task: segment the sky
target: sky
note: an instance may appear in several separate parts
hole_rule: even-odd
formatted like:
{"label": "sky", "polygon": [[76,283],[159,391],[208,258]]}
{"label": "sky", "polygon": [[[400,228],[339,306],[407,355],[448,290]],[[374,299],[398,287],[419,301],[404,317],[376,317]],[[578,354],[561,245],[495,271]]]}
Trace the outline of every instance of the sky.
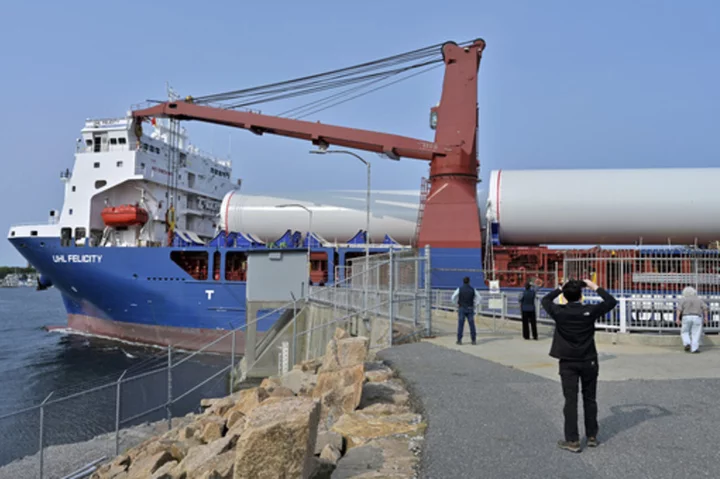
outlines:
{"label": "sky", "polygon": [[[716,52],[720,39],[720,1],[613,0],[601,2],[547,1],[442,1],[409,0],[348,2],[318,0],[261,2],[206,1],[45,2],[5,2],[0,20],[1,97],[0,136],[3,140],[0,223],[8,231],[11,224],[47,221],[48,210],[61,208],[64,194],[59,172],[72,166],[75,143],[86,118],[123,116],[135,103],[164,98],[166,81],[181,95],[200,96],[280,81],[356,64],[450,40],[459,42],[481,37],[487,42],[479,72],[479,112],[478,155],[484,181],[494,169],[695,167],[716,166],[720,157],[720,61]],[[233,158],[234,177],[243,179],[243,189],[253,193],[306,191],[312,189],[365,189],[364,166],[348,157],[309,155],[310,143],[207,124],[187,124],[193,142],[202,149]],[[318,114],[312,120],[432,140],[433,132],[428,128],[429,108],[437,104],[442,86],[442,68]],[[390,161],[371,153],[362,153],[373,165],[373,189],[416,189],[428,171],[427,163],[414,160]],[[0,266],[25,264],[7,240],[0,243]],[[269,104],[262,113],[279,113],[278,107]]]}

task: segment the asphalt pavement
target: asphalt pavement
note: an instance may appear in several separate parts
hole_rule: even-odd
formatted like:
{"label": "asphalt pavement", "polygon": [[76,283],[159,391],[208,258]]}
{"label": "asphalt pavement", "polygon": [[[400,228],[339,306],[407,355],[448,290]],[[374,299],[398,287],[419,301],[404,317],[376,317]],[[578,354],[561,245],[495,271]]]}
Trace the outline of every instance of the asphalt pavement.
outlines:
{"label": "asphalt pavement", "polygon": [[[421,478],[487,478],[686,478],[717,477],[720,470],[720,378],[693,378],[694,365],[720,360],[720,350],[706,350],[697,355],[647,349],[658,356],[652,363],[653,379],[623,378],[612,374],[615,358],[631,357],[622,369],[632,369],[632,354],[638,359],[639,368],[646,367],[642,351],[633,350],[631,355],[604,353],[607,361],[601,359],[598,392],[600,433],[598,449],[585,448],[579,454],[561,450],[555,445],[562,436],[562,414],[563,400],[558,377],[549,375],[548,338],[534,343],[501,336],[497,338],[479,338],[478,345],[454,346],[452,337],[444,339],[451,347],[425,342],[402,345],[379,352],[378,356],[389,363],[405,381],[429,422],[422,454]],[[492,345],[510,359],[518,349],[537,348],[535,363],[524,361],[520,367],[488,360],[479,356]],[[679,358],[687,362],[687,379],[659,379],[663,361],[674,362]],[[582,407],[579,403],[579,426],[582,437]],[[532,373],[534,366],[540,373]]]}

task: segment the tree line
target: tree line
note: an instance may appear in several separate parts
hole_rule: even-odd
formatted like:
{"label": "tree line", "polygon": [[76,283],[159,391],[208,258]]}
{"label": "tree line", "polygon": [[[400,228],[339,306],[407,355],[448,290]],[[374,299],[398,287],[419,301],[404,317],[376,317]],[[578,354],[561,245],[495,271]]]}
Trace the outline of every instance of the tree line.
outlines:
{"label": "tree line", "polygon": [[18,267],[4,266],[0,266],[0,280],[4,279],[4,278],[10,274],[16,273],[22,275],[34,274],[37,271],[32,267]]}

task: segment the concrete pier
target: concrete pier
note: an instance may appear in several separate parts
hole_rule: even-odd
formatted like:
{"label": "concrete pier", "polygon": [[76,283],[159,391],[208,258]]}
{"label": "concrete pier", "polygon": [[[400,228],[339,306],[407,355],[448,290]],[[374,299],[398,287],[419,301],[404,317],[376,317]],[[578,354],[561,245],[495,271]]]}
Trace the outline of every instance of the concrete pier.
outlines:
{"label": "concrete pier", "polygon": [[[700,354],[688,354],[671,338],[671,346],[599,342],[600,370],[598,393],[600,432],[600,447],[593,449],[584,448],[580,455],[561,450],[556,445],[563,432],[563,398],[560,386],[557,361],[550,357],[550,328],[544,328],[538,341],[524,340],[515,325],[479,324],[478,345],[470,345],[466,324],[463,346],[455,345],[455,322],[435,321],[439,337],[381,351],[378,355],[390,363],[406,381],[425,411],[428,423],[420,477],[445,478],[458,477],[529,478],[546,477],[641,478],[716,477],[719,466],[717,424],[720,420],[720,348],[710,346],[706,338]],[[580,400],[578,426],[583,437],[582,404]]]}

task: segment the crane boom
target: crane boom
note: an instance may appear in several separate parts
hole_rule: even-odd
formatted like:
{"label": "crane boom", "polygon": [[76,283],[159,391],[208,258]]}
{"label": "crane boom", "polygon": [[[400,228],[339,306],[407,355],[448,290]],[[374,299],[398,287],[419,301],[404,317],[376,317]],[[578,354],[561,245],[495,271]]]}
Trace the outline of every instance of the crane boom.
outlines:
{"label": "crane boom", "polygon": [[259,114],[255,113],[194,104],[192,100],[164,102],[146,109],[133,111],[133,117],[139,122],[150,117],[165,117],[180,120],[194,120],[246,129],[257,134],[268,133],[310,141],[317,145],[333,145],[386,154],[395,159],[403,157],[430,161],[430,185],[418,234],[418,245],[439,248],[465,248],[474,250],[481,248],[482,238],[476,186],[478,181],[479,165],[476,154],[477,118],[477,74],[485,42],[480,38],[467,46],[460,46],[453,42],[447,42],[441,46],[445,71],[440,103],[431,110],[436,117],[435,141],[427,141],[389,134]]}
{"label": "crane boom", "polygon": [[322,143],[386,154],[393,158],[404,157],[431,161],[434,155],[441,153],[445,150],[432,142],[401,136],[311,122],[278,117],[251,112],[232,110],[193,104],[191,100],[167,102],[145,109],[132,112],[136,118],[159,117],[167,117],[182,120],[196,120],[244,129],[260,135],[267,133],[311,141],[315,144]]}

